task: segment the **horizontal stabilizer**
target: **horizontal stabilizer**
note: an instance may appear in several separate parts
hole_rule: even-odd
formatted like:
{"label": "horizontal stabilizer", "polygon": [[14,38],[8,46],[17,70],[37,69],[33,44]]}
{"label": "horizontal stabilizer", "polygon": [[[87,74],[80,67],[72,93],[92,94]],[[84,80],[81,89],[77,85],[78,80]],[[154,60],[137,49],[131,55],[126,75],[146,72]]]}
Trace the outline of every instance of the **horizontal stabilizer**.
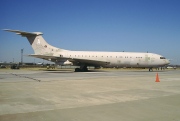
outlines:
{"label": "horizontal stabilizer", "polygon": [[16,30],[6,29],[2,29],[5,31],[13,32],[19,35],[26,36],[34,36],[43,35],[43,33],[39,32],[27,32]]}

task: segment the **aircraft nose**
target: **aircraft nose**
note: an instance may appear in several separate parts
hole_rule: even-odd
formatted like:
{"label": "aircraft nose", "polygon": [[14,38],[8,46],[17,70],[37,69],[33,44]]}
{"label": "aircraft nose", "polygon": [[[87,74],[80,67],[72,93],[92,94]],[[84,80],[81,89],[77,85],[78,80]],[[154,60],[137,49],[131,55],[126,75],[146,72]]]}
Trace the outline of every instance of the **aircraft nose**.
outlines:
{"label": "aircraft nose", "polygon": [[170,64],[170,60],[166,59],[166,63],[167,65]]}

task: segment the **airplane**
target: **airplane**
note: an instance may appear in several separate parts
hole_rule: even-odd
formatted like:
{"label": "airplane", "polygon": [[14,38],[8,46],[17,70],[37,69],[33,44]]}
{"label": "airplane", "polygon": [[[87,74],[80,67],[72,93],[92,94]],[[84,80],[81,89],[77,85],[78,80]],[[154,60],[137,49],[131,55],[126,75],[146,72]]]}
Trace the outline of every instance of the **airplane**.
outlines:
{"label": "airplane", "polygon": [[54,62],[57,65],[68,65],[79,66],[79,68],[75,68],[75,72],[84,72],[88,71],[88,66],[101,67],[134,67],[145,68],[149,68],[149,71],[153,71],[152,68],[162,67],[169,64],[169,60],[162,56],[158,54],[151,53],[133,52],[110,52],[90,51],[75,51],[67,50],[55,47],[49,44],[44,40],[42,36],[44,34],[41,32],[28,32],[17,30],[4,29],[4,31],[13,32],[17,34],[27,38],[34,51],[34,54],[27,55],[34,57]]}

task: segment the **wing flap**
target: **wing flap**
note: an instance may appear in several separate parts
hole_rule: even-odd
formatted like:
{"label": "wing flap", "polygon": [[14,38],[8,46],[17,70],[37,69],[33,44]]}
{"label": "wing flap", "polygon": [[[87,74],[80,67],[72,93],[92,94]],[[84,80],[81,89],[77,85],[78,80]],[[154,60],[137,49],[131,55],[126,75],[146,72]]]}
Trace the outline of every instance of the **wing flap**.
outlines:
{"label": "wing flap", "polygon": [[85,59],[80,59],[74,58],[72,59],[67,59],[70,61],[78,64],[78,65],[80,64],[84,64],[88,66],[100,66],[101,64],[101,66],[110,64],[110,62],[104,61],[93,60]]}

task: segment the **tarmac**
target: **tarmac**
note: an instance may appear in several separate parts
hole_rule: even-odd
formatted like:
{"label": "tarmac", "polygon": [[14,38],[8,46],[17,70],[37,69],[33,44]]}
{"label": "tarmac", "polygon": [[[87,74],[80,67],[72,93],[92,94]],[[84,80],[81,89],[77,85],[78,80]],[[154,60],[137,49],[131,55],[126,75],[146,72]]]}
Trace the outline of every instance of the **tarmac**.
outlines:
{"label": "tarmac", "polygon": [[[53,71],[37,70],[30,70],[22,69],[18,70],[0,69],[0,121],[73,121],[180,121],[180,70],[169,70],[149,72],[147,69],[137,70],[112,69],[102,70],[95,70],[88,72],[73,72],[73,70],[57,70]],[[156,82],[156,73],[158,73],[160,82]]]}

